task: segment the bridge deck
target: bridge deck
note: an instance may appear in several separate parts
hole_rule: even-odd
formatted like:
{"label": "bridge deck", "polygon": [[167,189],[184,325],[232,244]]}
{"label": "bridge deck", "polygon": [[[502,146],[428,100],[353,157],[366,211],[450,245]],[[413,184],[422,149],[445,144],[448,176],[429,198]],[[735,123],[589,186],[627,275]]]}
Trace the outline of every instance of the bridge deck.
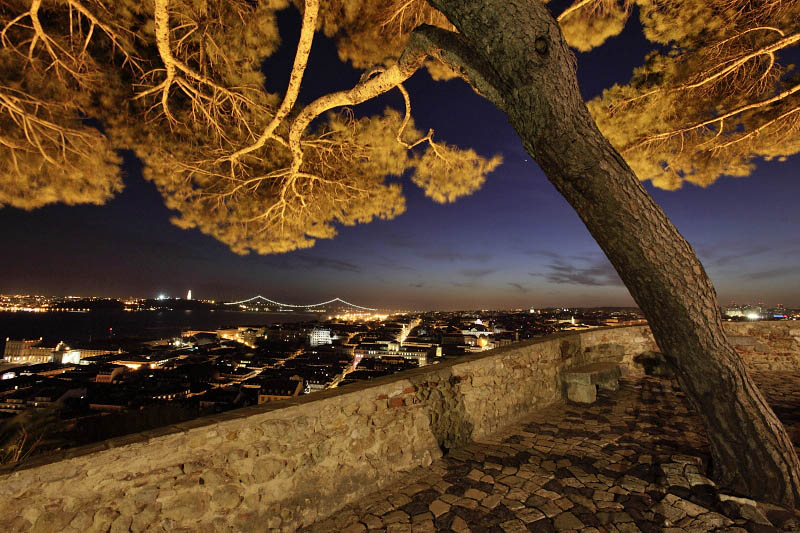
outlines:
{"label": "bridge deck", "polygon": [[285,308],[302,309],[308,309],[326,306],[337,302],[340,304],[358,309],[368,311],[376,311],[377,309],[362,306],[354,304],[337,297],[327,301],[310,304],[291,304],[283,303],[258,295],[244,300],[232,302],[226,302],[225,305],[239,305],[259,301],[267,304]]}

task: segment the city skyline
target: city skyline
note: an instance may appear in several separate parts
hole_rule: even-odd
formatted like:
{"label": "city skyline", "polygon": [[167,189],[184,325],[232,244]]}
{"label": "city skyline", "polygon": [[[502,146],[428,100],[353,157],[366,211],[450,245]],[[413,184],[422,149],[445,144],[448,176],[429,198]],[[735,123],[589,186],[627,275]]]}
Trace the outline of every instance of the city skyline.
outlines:
{"label": "city skyline", "polygon": [[[259,294],[254,296],[238,299],[222,299],[209,296],[201,298],[192,298],[190,288],[189,295],[184,296],[161,293],[153,295],[133,295],[117,296],[97,294],[69,294],[65,295],[53,294],[0,294],[0,311],[72,311],[66,305],[73,301],[85,303],[112,301],[135,307],[139,310],[148,310],[139,306],[147,303],[162,302],[169,307],[169,302],[179,303],[192,301],[215,306],[240,306],[229,311],[289,311],[296,310],[301,313],[309,309],[324,308],[334,303],[338,307],[367,311],[386,311],[394,313],[439,312],[504,312],[570,310],[639,309],[635,304],[631,305],[564,305],[504,307],[440,308],[405,308],[384,302],[373,308],[363,306],[338,296],[325,300],[301,302],[280,302]],[[799,310],[800,307],[757,299],[759,300],[720,302],[720,308],[724,311],[732,309],[748,309],[756,307],[768,310],[776,309]],[[74,311],[92,311],[96,309],[75,308]],[[30,305],[19,302],[37,302]],[[253,302],[251,306],[244,305]]]}
{"label": "city skyline", "polygon": [[[123,154],[126,190],[103,206],[51,206],[28,212],[6,207],[0,211],[0,225],[11,229],[0,235],[0,247],[10,252],[1,272],[0,292],[126,296],[130,295],[183,294],[191,287],[196,296],[229,299],[262,292],[280,300],[313,301],[342,294],[369,307],[388,300],[400,307],[423,309],[632,306],[634,302],[575,213],[555,191],[525,151],[503,115],[461,81],[434,83],[426,73],[418,73],[407,83],[419,129],[434,128],[439,138],[489,156],[500,152],[505,160],[479,191],[450,205],[435,205],[405,178],[401,180],[407,197],[407,211],[393,220],[341,228],[333,240],[319,240],[313,248],[275,256],[237,256],[221,243],[194,230],[184,230],[170,224],[171,213],[152,184],[143,179],[141,166],[131,154]],[[720,303],[764,301],[789,307],[800,305],[800,284],[796,283],[800,257],[800,220],[793,214],[800,184],[791,178],[800,174],[800,162],[796,156],[786,161],[760,162],[750,178],[724,178],[706,189],[690,185],[672,193],[644,185],[695,249],[717,289]],[[649,49],[634,19],[623,33],[590,53],[578,54],[578,76],[587,100],[615,82],[625,82]],[[321,38],[312,56],[301,99],[305,101],[328,91],[351,87],[361,74],[337,61],[333,47]],[[297,34],[297,13],[283,13],[281,23],[285,52],[269,62],[279,74],[267,80],[277,88],[285,86],[283,62],[290,58]],[[399,94],[393,93],[357,108],[359,114],[377,113],[387,104],[401,106]]]}

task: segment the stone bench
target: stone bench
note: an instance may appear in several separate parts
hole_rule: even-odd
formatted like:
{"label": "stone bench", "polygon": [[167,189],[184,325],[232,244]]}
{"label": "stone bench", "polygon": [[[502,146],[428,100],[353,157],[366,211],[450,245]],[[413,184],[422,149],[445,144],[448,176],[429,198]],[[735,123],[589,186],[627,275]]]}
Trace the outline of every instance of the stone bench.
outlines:
{"label": "stone bench", "polygon": [[596,402],[597,387],[607,390],[618,390],[618,381],[622,374],[619,364],[615,363],[594,363],[562,371],[561,376],[562,382],[566,387],[566,396],[570,401],[589,404]]}

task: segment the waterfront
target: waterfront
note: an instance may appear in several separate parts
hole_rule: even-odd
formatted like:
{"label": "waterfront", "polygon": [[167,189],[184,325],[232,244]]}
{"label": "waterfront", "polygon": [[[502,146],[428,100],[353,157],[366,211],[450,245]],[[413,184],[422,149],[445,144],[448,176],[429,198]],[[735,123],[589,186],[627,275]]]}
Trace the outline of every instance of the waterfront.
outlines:
{"label": "waterfront", "polygon": [[185,310],[169,311],[165,310],[128,312],[114,311],[20,313],[0,312],[0,353],[4,348],[6,338],[17,339],[37,339],[42,336],[44,345],[51,346],[63,341],[78,346],[95,342],[133,338],[147,340],[172,337],[187,329],[215,330],[226,326],[261,325],[321,320],[325,316],[319,313],[260,312]]}

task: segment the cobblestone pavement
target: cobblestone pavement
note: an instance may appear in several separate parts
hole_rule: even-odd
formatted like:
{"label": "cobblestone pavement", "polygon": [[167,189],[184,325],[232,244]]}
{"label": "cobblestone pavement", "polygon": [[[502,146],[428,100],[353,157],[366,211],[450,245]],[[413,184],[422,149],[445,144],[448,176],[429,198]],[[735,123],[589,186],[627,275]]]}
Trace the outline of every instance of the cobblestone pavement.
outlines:
{"label": "cobblestone pavement", "polygon": [[[485,440],[454,451],[426,468],[417,468],[391,487],[364,499],[361,505],[350,505],[328,520],[315,524],[308,531],[363,531],[414,532],[451,531],[522,532],[526,531],[639,532],[722,531],[727,532],[800,531],[800,519],[784,509],[722,494],[706,476],[709,457],[708,444],[699,420],[691,411],[682,392],[672,379],[623,378],[618,392],[600,392],[594,405],[559,404],[537,411],[527,419]],[[761,373],[754,377],[792,435],[797,446],[800,442],[800,374]]]}

